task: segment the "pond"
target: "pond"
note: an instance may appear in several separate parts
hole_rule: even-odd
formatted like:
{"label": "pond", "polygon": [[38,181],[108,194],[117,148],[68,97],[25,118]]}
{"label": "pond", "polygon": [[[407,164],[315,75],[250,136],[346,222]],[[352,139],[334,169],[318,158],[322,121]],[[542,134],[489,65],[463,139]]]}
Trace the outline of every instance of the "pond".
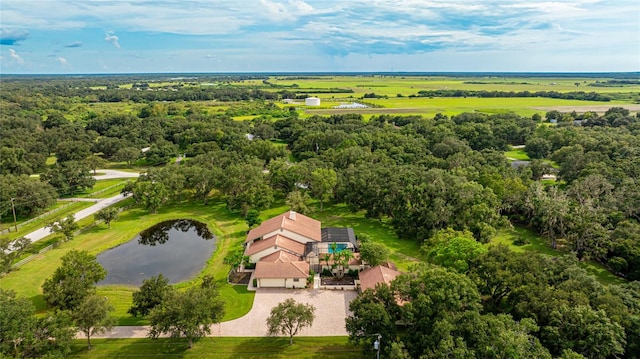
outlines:
{"label": "pond", "polygon": [[192,220],[183,219],[167,221],[160,223],[143,231],[130,241],[101,253],[97,256],[97,260],[107,271],[107,277],[97,285],[118,284],[140,286],[143,280],[162,273],[173,284],[192,278],[200,272],[215,249],[215,238],[205,224]]}

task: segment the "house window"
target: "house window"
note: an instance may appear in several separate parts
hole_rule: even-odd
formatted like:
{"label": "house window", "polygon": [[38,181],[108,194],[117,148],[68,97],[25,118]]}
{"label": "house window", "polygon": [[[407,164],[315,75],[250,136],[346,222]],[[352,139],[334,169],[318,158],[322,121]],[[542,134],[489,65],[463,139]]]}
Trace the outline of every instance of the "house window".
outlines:
{"label": "house window", "polygon": [[295,278],[294,277],[293,282],[299,282],[299,278]]}

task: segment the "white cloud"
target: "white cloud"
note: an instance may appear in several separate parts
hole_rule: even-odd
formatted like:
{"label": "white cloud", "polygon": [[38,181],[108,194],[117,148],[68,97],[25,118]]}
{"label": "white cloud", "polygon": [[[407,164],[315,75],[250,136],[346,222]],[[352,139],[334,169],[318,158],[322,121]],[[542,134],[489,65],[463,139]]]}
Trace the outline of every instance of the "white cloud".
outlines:
{"label": "white cloud", "polygon": [[61,66],[66,67],[71,67],[71,66],[67,59],[63,57],[59,56],[56,59],[56,60]]}
{"label": "white cloud", "polygon": [[25,64],[24,63],[24,61],[21,56],[18,55],[14,49],[9,49],[9,54],[11,59],[17,63],[21,65]]}
{"label": "white cloud", "polygon": [[112,43],[115,47],[120,48],[120,45],[118,41],[119,40],[118,36],[114,35],[114,33],[112,32],[107,32],[105,37],[105,41]]}

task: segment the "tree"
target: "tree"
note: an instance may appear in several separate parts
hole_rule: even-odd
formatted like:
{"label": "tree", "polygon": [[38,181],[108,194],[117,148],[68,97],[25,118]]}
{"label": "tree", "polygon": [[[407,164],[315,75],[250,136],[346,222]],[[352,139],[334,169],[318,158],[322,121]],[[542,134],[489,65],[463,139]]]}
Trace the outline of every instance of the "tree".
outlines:
{"label": "tree", "polygon": [[24,251],[26,251],[31,243],[31,240],[25,237],[21,237],[14,241],[8,238],[0,238],[0,274],[10,272],[12,268],[14,261],[21,256]]}
{"label": "tree", "polygon": [[47,182],[57,190],[60,195],[69,194],[84,190],[86,188],[92,188],[95,183],[95,179],[92,177],[90,168],[85,163],[77,161],[67,161],[67,162],[56,164],[55,167],[40,176],[41,181]]}
{"label": "tree", "polygon": [[25,298],[16,298],[14,291],[7,291],[0,289],[0,353],[13,356],[18,357],[20,353],[19,350],[21,341],[25,340],[30,333],[29,322],[32,318],[33,313],[35,309],[32,303]]}
{"label": "tree", "polygon": [[46,279],[42,287],[45,300],[52,307],[62,310],[71,310],[79,306],[87,295],[94,294],[95,288],[95,284],[106,277],[106,270],[96,261],[96,257],[91,255],[86,251],[71,250],[62,257],[62,265],[58,267],[51,278]]}
{"label": "tree", "polygon": [[145,181],[137,180],[133,186],[133,196],[135,201],[140,204],[146,209],[155,214],[159,208],[169,200],[169,192],[163,183],[159,182]]}
{"label": "tree", "polygon": [[306,191],[295,190],[289,193],[286,198],[286,203],[290,208],[293,211],[303,214],[309,214],[310,210],[306,203],[310,200],[310,197]]}
{"label": "tree", "polygon": [[289,336],[290,345],[293,345],[293,338],[299,331],[305,327],[310,327],[315,319],[315,307],[310,304],[297,303],[294,299],[289,298],[271,309],[270,315],[267,319],[268,335],[273,336],[280,334]]}
{"label": "tree", "polygon": [[245,256],[243,250],[239,249],[228,253],[224,260],[224,264],[230,265],[235,273],[243,264],[249,263],[250,259],[250,256]]}
{"label": "tree", "polygon": [[73,239],[76,231],[79,229],[79,225],[75,221],[74,215],[70,213],[66,218],[58,220],[47,225],[47,227],[51,228],[51,232],[61,234],[65,237],[65,241],[69,241]]}
{"label": "tree", "polygon": [[333,196],[333,191],[337,183],[337,174],[333,169],[317,168],[311,173],[310,184],[310,188],[313,194],[320,202],[320,210],[323,211],[323,202],[330,200]]}
{"label": "tree", "polygon": [[[367,347],[372,347],[376,338],[375,334],[379,334],[386,340],[390,340],[398,336],[398,329],[396,325],[396,320],[399,319],[399,307],[394,294],[388,285],[380,285],[372,290],[367,290],[361,293],[353,300],[349,304],[349,310],[352,314],[346,318],[346,329],[349,334],[349,341],[358,344],[362,344]],[[387,353],[391,348],[387,345],[383,345],[381,348],[382,353]]]}
{"label": "tree", "polygon": [[114,155],[114,160],[124,162],[126,162],[129,167],[134,162],[139,159],[142,153],[140,150],[134,147],[124,147],[117,150]]}
{"label": "tree", "polygon": [[193,342],[206,335],[211,333],[211,325],[219,322],[224,314],[224,304],[218,297],[217,289],[213,288],[193,287],[185,291],[178,291],[174,290],[167,292],[165,297],[160,305],[151,310],[149,314],[149,320],[151,324],[148,335],[152,338],[157,338],[163,334],[168,334],[172,337],[186,337],[189,343],[189,348],[193,348]]}
{"label": "tree", "polygon": [[12,208],[8,203],[14,198],[13,205],[17,215],[32,216],[55,204],[58,196],[55,189],[49,184],[34,180],[25,175],[21,176],[7,175],[0,175],[0,203],[6,203],[0,210],[0,216],[4,216],[11,213]]}
{"label": "tree", "polygon": [[97,173],[97,169],[104,166],[108,164],[108,161],[97,155],[93,154],[88,156],[83,161],[93,170],[93,174],[96,175]]}
{"label": "tree", "polygon": [[35,309],[31,301],[26,298],[16,297],[15,292],[0,289],[0,357],[12,357],[19,358],[40,357],[48,354],[54,357],[62,357],[68,354],[76,333],[69,317],[65,312],[58,313],[40,318],[34,316]]}
{"label": "tree", "polygon": [[94,216],[95,220],[102,220],[110,229],[110,223],[118,218],[119,210],[115,207],[107,207],[97,212]]}
{"label": "tree", "polygon": [[256,209],[252,209],[247,212],[245,219],[249,229],[253,228],[253,227],[258,225],[263,221],[258,217],[260,216],[260,212]]}
{"label": "tree", "polygon": [[541,137],[531,137],[527,142],[524,149],[528,156],[532,159],[542,159],[547,157],[551,152],[552,146],[551,142]]}
{"label": "tree", "polygon": [[330,246],[331,251],[333,259],[332,271],[337,268],[338,270],[336,274],[336,278],[342,279],[344,276],[347,268],[348,268],[350,260],[355,257],[352,251],[347,249],[338,250],[337,243],[333,242]]}
{"label": "tree", "polygon": [[487,252],[487,247],[478,242],[472,237],[459,236],[450,239],[446,242],[439,242],[434,247],[430,248],[423,246],[422,250],[427,252],[427,256],[429,261],[447,268],[451,268],[460,273],[464,273],[468,271],[470,263],[476,258],[482,254]]}
{"label": "tree", "polygon": [[109,314],[114,310],[113,306],[109,303],[108,298],[95,295],[89,295],[81,302],[79,306],[72,311],[72,316],[75,323],[79,330],[83,332],[87,338],[88,349],[91,349],[90,336],[103,333],[111,329],[116,324],[116,319]]}
{"label": "tree", "polygon": [[552,313],[550,325],[542,330],[543,341],[553,354],[558,355],[564,350],[569,349],[591,358],[603,358],[614,357],[624,353],[625,337],[624,329],[617,323],[609,319],[603,310],[595,310],[588,306],[580,305],[574,307],[562,304]]}
{"label": "tree", "polygon": [[388,260],[390,253],[389,249],[385,246],[379,243],[371,242],[367,242],[361,243],[360,248],[360,256],[362,260],[371,266],[376,266],[380,264],[384,263]]}
{"label": "tree", "polygon": [[133,303],[128,312],[129,313],[136,317],[139,315],[144,316],[148,315],[150,311],[162,303],[168,292],[172,289],[169,285],[168,279],[161,274],[144,280],[139,290],[133,293]]}
{"label": "tree", "polygon": [[228,208],[241,210],[244,216],[251,208],[268,208],[273,199],[273,189],[268,185],[266,176],[262,171],[262,166],[256,163],[248,162],[246,163],[235,163],[230,165],[226,168],[224,181],[221,186],[221,190],[226,196]]}

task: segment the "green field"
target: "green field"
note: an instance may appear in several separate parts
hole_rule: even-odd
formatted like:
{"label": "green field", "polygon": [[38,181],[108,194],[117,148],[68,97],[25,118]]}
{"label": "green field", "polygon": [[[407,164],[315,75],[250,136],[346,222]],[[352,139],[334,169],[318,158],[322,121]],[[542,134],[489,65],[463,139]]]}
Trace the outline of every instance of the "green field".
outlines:
{"label": "green field", "polygon": [[72,353],[66,357],[79,358],[205,358],[227,359],[272,358],[289,358],[314,359],[318,358],[355,359],[376,357],[373,351],[365,353],[361,348],[348,343],[347,337],[295,337],[293,345],[289,345],[288,339],[282,338],[259,337],[251,338],[225,337],[208,337],[196,342],[193,348],[189,350],[186,340],[174,339],[98,339],[92,340],[92,350],[86,350],[86,341],[78,340],[73,344]]}
{"label": "green field", "polygon": [[[381,114],[416,115],[431,117],[438,113],[450,116],[465,112],[496,113],[514,113],[524,116],[530,116],[536,113],[542,114],[554,109],[564,112],[606,111],[609,107],[624,105],[635,111],[640,109],[637,104],[640,99],[640,85],[623,85],[615,87],[595,87],[590,85],[606,81],[606,78],[525,77],[477,76],[446,77],[442,76],[372,76],[332,76],[327,75],[303,78],[279,77],[269,77],[267,85],[260,79],[237,81],[225,86],[247,87],[273,92],[285,90],[322,98],[322,105],[318,108],[297,106],[303,117],[344,113],[358,113],[367,118]],[[441,98],[409,97],[423,90],[453,90],[534,92],[538,91],[573,92],[580,91],[607,94],[613,98],[611,102],[570,100],[532,97],[524,98]],[[74,104],[65,115],[70,119],[85,119],[90,112],[100,115],[123,113],[135,115],[147,104],[128,102]],[[224,112],[232,103],[213,101],[194,101],[155,105],[163,107],[171,106],[183,113],[189,108],[196,113],[214,114]],[[333,106],[356,101],[365,101],[381,108],[346,110],[333,110]],[[149,82],[151,88],[180,84],[184,84],[184,80]],[[331,93],[328,89],[352,90],[352,93]],[[361,98],[369,92],[386,98]],[[222,86],[218,84],[209,85],[207,78],[200,86]],[[237,120],[248,120],[254,116],[238,116]],[[131,88],[131,83],[119,86],[123,88]]]}
{"label": "green field", "polygon": [[[636,93],[640,91],[640,85],[636,85],[616,87],[594,87],[589,85],[607,79],[597,78],[507,77],[489,77],[466,76],[455,77],[433,76],[322,76],[306,79],[287,79],[286,77],[270,78],[269,82],[277,85],[290,86],[297,83],[299,90],[318,88],[345,88],[352,89],[355,94],[373,93],[394,97],[398,94],[408,96],[422,90],[461,90],[514,91],[551,91],[566,92],[577,91],[607,93]],[[253,80],[242,83],[246,85],[262,86],[262,80]]]}
{"label": "green field", "polygon": [[[549,242],[531,230],[526,228],[516,226],[512,229],[506,229],[500,230],[496,237],[492,238],[491,244],[500,244],[507,245],[509,248],[518,253],[529,252],[539,253],[551,256],[555,256],[568,254],[569,250],[565,247],[561,247],[555,251],[551,246]],[[610,272],[602,265],[592,260],[581,262],[578,264],[588,272],[596,277],[599,282],[603,284],[620,284],[626,281],[616,276]],[[519,238],[524,239],[529,243],[521,246],[516,245],[512,242]]]}
{"label": "green field", "polygon": [[527,161],[530,160],[530,159],[526,152],[522,149],[513,149],[505,152],[505,155],[508,159],[513,160]]}

